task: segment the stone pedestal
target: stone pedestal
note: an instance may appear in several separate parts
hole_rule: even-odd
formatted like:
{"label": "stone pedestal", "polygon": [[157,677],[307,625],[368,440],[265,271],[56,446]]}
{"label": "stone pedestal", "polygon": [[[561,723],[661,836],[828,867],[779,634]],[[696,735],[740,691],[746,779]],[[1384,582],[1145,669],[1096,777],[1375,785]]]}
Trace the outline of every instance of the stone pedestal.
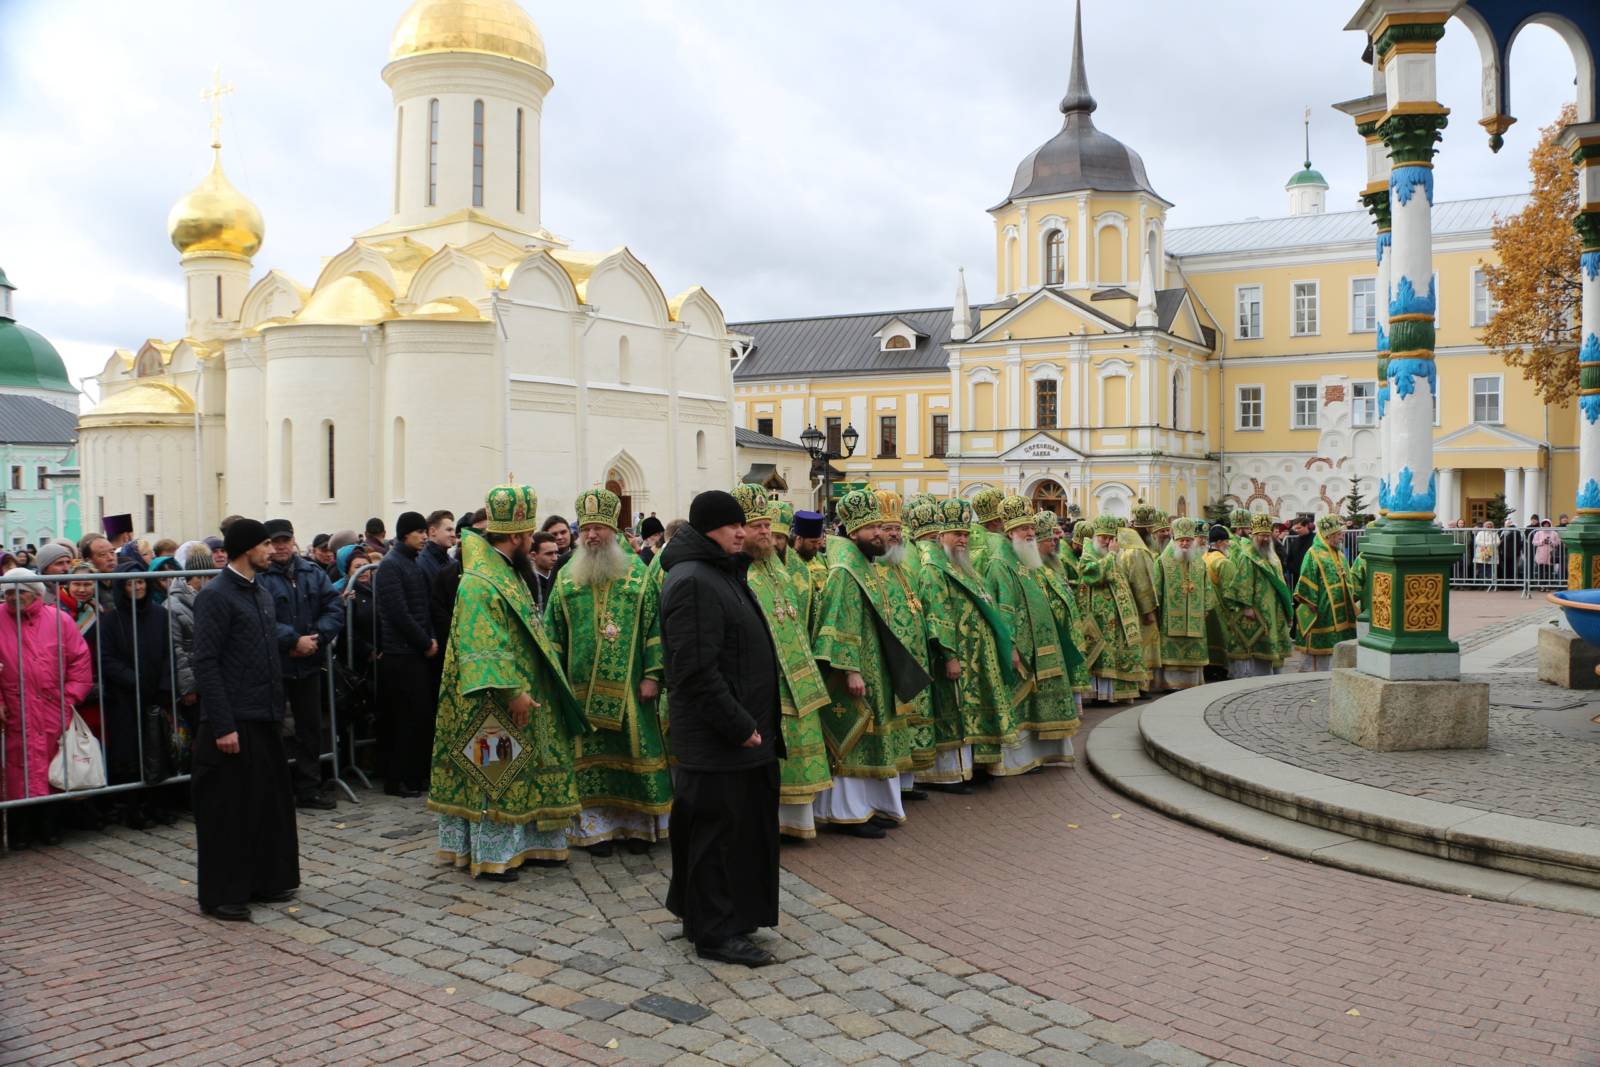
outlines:
{"label": "stone pedestal", "polygon": [[1334,646],[1331,665],[1332,669],[1347,668],[1354,668],[1357,663],[1357,642],[1353,640],[1348,640],[1339,643]]}
{"label": "stone pedestal", "polygon": [[1539,628],[1537,646],[1537,672],[1540,681],[1571,689],[1600,689],[1600,678],[1595,673],[1600,664],[1600,648],[1581,639],[1571,630],[1546,625]]}
{"label": "stone pedestal", "polygon": [[1348,667],[1332,671],[1329,732],[1369,750],[1382,751],[1483,748],[1487,745],[1489,684],[1445,680],[1423,681],[1395,681],[1374,676]]}

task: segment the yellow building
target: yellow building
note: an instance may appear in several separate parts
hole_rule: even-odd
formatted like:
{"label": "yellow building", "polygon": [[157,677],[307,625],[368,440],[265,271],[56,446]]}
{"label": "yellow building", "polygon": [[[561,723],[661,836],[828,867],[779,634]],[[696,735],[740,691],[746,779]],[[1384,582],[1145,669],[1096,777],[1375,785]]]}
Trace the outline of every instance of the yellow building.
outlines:
{"label": "yellow building", "polygon": [[[1059,131],[1021,162],[1007,196],[989,211],[994,224],[997,295],[988,305],[969,305],[962,277],[951,307],[729,324],[735,338],[735,422],[753,431],[794,442],[809,425],[825,433],[834,452],[852,426],[861,440],[854,455],[834,461],[835,475],[908,494],[921,491],[968,494],[990,484],[1030,496],[1042,507],[1126,514],[1139,498],[1177,514],[1197,515],[1213,500],[1279,515],[1341,509],[1355,479],[1373,513],[1378,493],[1376,356],[1378,302],[1374,223],[1365,210],[1326,213],[1327,184],[1308,162],[1287,181],[1287,216],[1192,228],[1166,228],[1170,204],[1155,191],[1140,155],[1095,126],[1079,29]],[[1437,204],[1432,215],[1438,288],[1436,458],[1439,471],[1439,521],[1481,520],[1486,503],[1503,491],[1520,519],[1570,510],[1576,486],[1576,420],[1569,409],[1545,409],[1523,378],[1483,347],[1478,332],[1492,313],[1480,268],[1492,259],[1491,224],[1519,210],[1527,198],[1519,195]]]}

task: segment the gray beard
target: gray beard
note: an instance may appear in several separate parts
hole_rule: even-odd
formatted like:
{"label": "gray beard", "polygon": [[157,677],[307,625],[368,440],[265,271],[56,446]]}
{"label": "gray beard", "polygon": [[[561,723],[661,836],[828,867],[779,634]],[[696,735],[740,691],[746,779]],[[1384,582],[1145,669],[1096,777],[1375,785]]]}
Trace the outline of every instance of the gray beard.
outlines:
{"label": "gray beard", "polygon": [[1013,541],[1012,545],[1018,559],[1026,570],[1038,569],[1043,563],[1037,542]]}
{"label": "gray beard", "polygon": [[907,547],[902,541],[901,543],[887,544],[878,562],[888,565],[900,565],[904,563],[907,553]]}
{"label": "gray beard", "polygon": [[600,549],[591,549],[580,542],[563,570],[578,586],[598,586],[623,577],[629,572],[630,561],[616,540],[608,540]]}
{"label": "gray beard", "polygon": [[1203,553],[1195,544],[1186,549],[1173,545],[1174,554],[1182,561],[1187,563],[1201,558]]}
{"label": "gray beard", "polygon": [[947,557],[957,572],[965,577],[972,578],[976,577],[972,568],[969,549],[965,546],[946,546],[944,550]]}

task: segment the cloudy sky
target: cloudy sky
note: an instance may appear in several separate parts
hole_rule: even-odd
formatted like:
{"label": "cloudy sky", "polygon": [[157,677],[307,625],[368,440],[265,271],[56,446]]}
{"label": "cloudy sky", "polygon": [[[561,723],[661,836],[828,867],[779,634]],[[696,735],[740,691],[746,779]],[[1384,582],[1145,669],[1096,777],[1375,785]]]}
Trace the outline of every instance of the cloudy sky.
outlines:
{"label": "cloudy sky", "polygon": [[[1068,0],[1017,0],[1001,6],[958,0],[807,0],[806,4],[718,0],[523,0],[545,37],[555,87],[546,103],[542,138],[544,225],[587,250],[629,245],[673,292],[702,283],[733,320],[947,304],[961,264],[977,300],[993,291],[992,229],[985,209],[1004,197],[1019,159],[1057,130],[1072,41]],[[206,172],[209,112],[199,96],[216,64],[238,91],[225,102],[224,161],[232,181],[261,207],[268,231],[255,276],[275,266],[307,284],[354,233],[386,218],[392,179],[392,102],[379,74],[405,0],[150,0],[0,0],[0,264],[17,286],[18,316],[58,344],[74,377],[97,373],[112,348],[182,333],[183,301],[177,257],[164,232],[168,208]],[[1349,121],[1328,105],[1369,91],[1360,35],[1341,30],[1354,0],[1086,0],[1086,60],[1100,127],[1139,151],[1177,226],[1284,214],[1283,183],[1301,161],[1301,112],[1312,106],[1311,156],[1330,181],[1330,207],[1352,206],[1363,177],[1360,147]],[[1533,27],[1513,52],[1513,128],[1499,157],[1489,154],[1478,120],[1478,58],[1467,34],[1455,23],[1441,46],[1440,99],[1454,111],[1438,163],[1441,200],[1525,189],[1527,148],[1573,92],[1573,62],[1553,33]]]}

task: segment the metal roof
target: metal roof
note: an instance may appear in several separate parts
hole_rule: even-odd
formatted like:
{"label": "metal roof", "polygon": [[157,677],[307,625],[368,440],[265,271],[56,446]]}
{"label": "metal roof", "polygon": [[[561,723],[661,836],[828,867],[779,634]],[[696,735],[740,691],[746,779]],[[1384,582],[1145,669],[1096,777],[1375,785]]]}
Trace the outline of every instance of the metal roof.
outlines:
{"label": "metal roof", "polygon": [[17,395],[0,394],[0,442],[15,444],[71,444],[77,441],[77,415],[37,397]]}
{"label": "metal roof", "polygon": [[[948,358],[942,347],[949,342],[952,308],[946,307],[735,323],[729,323],[729,331],[751,335],[754,346],[734,372],[735,381],[814,376],[947,370]],[[882,350],[875,334],[888,319],[899,318],[922,334],[913,348]]]}
{"label": "metal roof", "polygon": [[735,427],[736,441],[736,446],[743,447],[799,451],[806,452],[805,447],[796,443],[762,434],[742,427]]}
{"label": "metal roof", "polygon": [[[1165,236],[1165,250],[1172,255],[1187,256],[1271,250],[1311,245],[1367,241],[1375,236],[1372,218],[1365,209],[1342,212],[1245,221],[1205,226],[1168,229]],[[1517,214],[1529,201],[1527,193],[1437,203],[1432,214],[1434,236],[1487,231],[1495,220]]]}

